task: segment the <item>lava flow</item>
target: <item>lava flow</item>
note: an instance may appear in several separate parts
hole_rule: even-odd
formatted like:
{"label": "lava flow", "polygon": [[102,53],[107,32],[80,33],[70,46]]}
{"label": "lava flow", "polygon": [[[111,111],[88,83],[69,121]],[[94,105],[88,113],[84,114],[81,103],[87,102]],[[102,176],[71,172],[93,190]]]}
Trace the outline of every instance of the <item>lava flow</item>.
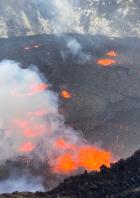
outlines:
{"label": "lava flow", "polygon": [[[55,163],[52,170],[56,173],[59,174],[69,174],[81,168],[85,169],[89,171],[99,171],[101,166],[104,164],[105,165],[108,167],[110,167],[111,157],[112,159],[112,155],[111,153],[93,146],[87,145],[80,146],[74,145],[73,144],[71,149],[70,147],[63,143],[61,149],[65,150],[63,154],[57,157]],[[66,145],[66,148],[64,149],[64,148],[65,146]],[[58,146],[60,146],[59,144]]]}
{"label": "lava flow", "polygon": [[112,50],[113,51],[109,51],[105,54],[108,56],[114,57],[118,56],[118,53],[116,51]]}
{"label": "lava flow", "polygon": [[116,60],[105,58],[103,59],[98,59],[97,62],[98,65],[101,65],[106,67],[107,66],[111,66],[111,65],[116,63]]}
{"label": "lava flow", "polygon": [[67,90],[63,89],[65,90],[62,90],[60,94],[63,98],[68,99],[70,99],[72,97],[71,93]]}

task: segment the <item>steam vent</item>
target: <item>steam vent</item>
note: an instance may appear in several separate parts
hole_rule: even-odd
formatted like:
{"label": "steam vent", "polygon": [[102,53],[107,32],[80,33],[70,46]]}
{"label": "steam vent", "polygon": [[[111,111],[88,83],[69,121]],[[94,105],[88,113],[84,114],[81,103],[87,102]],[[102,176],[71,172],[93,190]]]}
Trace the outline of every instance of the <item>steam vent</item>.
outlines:
{"label": "steam vent", "polygon": [[79,198],[140,198],[140,192],[140,25],[140,2],[136,0],[113,1],[105,0],[80,0],[76,1],[68,0],[0,0],[0,152],[0,198]]}

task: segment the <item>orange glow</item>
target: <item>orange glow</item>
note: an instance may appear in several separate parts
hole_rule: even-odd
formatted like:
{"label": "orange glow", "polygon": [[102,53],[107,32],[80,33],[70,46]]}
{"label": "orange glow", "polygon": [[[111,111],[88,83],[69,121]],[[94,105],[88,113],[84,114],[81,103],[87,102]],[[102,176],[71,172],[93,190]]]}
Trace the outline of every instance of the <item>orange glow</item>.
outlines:
{"label": "orange glow", "polygon": [[17,93],[16,91],[12,91],[12,95],[17,97],[32,96],[44,91],[47,89],[48,89],[49,86],[47,85],[49,84],[41,83],[40,84],[32,85],[27,93]]}
{"label": "orange glow", "polygon": [[66,144],[64,139],[62,138],[61,138],[57,140],[56,141],[54,144],[55,147],[60,148],[66,148]]}
{"label": "orange glow", "polygon": [[54,144],[54,146],[58,149],[71,150],[71,151],[76,149],[77,148],[76,145],[72,144],[71,144],[67,142],[62,138],[58,139],[57,139]]}
{"label": "orange glow", "polygon": [[29,126],[29,128],[25,128],[23,132],[24,136],[27,137],[33,138],[36,137],[41,136],[45,131],[45,126],[37,124],[33,125],[35,126]]}
{"label": "orange glow", "polygon": [[66,174],[71,172],[75,170],[76,170],[76,165],[72,155],[73,154],[67,153],[63,155],[58,158],[57,161],[56,166],[54,168],[54,172],[62,174]]}
{"label": "orange glow", "polygon": [[114,57],[118,56],[118,53],[113,50],[108,52],[105,54],[108,56],[110,56]]}
{"label": "orange glow", "polygon": [[28,153],[33,151],[35,147],[32,142],[27,142],[22,145],[21,146],[19,149],[19,151],[24,153]]}
{"label": "orange glow", "polygon": [[109,66],[116,63],[116,61],[112,59],[98,59],[97,62],[97,64],[104,66]]}
{"label": "orange glow", "polygon": [[[83,168],[89,171],[99,171],[101,166],[104,164],[105,165],[108,167],[110,166],[111,161],[111,157],[112,157],[111,153],[101,149],[91,146],[85,145],[87,146],[83,146],[79,147],[75,146],[75,150],[70,150],[62,155],[57,157],[56,162],[53,168],[53,171],[59,174],[68,174],[74,171],[80,169],[78,168]],[[58,142],[60,143],[60,147],[63,148],[65,145],[63,141],[62,142]]]}
{"label": "orange glow", "polygon": [[27,127],[28,126],[28,122],[25,120],[17,119],[15,119],[13,120],[15,124],[19,127],[23,129]]}
{"label": "orange glow", "polygon": [[37,123],[33,123],[30,121],[28,121],[20,119],[15,119],[14,122],[14,124],[17,124],[15,125],[22,129],[22,134],[26,137],[33,138],[41,136],[46,130],[46,126],[45,126],[42,124]]}
{"label": "orange glow", "polygon": [[34,95],[40,92],[44,91],[48,88],[48,84],[41,83],[36,85],[31,86],[31,93],[27,94],[30,95]]}
{"label": "orange glow", "polygon": [[66,90],[62,90],[60,95],[64,98],[66,99],[70,99],[72,96],[70,92]]}
{"label": "orange glow", "polygon": [[86,170],[91,171],[95,170],[99,171],[102,164],[106,165],[108,168],[110,165],[111,155],[110,153],[103,150],[99,149],[95,147],[89,146],[84,146],[79,149],[78,158],[79,167],[84,167]]}

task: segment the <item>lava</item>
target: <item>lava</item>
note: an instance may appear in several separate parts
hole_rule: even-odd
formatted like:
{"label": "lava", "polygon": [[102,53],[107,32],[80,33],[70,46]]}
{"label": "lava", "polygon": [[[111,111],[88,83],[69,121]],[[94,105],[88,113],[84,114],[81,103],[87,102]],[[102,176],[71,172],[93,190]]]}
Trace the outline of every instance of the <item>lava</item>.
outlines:
{"label": "lava", "polygon": [[110,166],[111,158],[111,153],[97,148],[96,147],[88,146],[84,146],[80,148],[78,152],[78,163],[79,167],[82,167],[89,171],[97,170],[98,172],[100,169],[101,165],[105,164],[108,168]]}
{"label": "lava", "polygon": [[[81,168],[83,168],[89,171],[99,171],[101,166],[104,165],[108,166],[106,167],[110,167],[110,166],[112,155],[110,152],[103,150],[93,146],[88,145],[80,146],[79,147],[75,145],[75,150],[69,150],[65,152],[62,155],[58,156],[55,162],[56,162],[54,166],[52,171],[57,173],[60,174],[69,174]],[[61,145],[64,146],[64,144]]]}
{"label": "lava", "polygon": [[69,91],[64,89],[65,90],[62,90],[60,94],[63,98],[68,99],[69,99],[73,96],[72,95]]}
{"label": "lava", "polygon": [[118,53],[116,51],[112,50],[113,51],[109,51],[105,54],[108,56],[114,57],[118,56]]}
{"label": "lava", "polygon": [[106,67],[107,66],[111,66],[111,65],[116,63],[116,60],[110,59],[104,58],[106,59],[98,59],[97,62],[98,65],[101,65]]}
{"label": "lava", "polygon": [[53,172],[60,174],[66,174],[70,173],[75,170],[76,170],[77,166],[75,160],[74,161],[73,156],[71,153],[67,153],[63,155],[58,157],[57,162],[56,160],[56,164],[53,170]]}

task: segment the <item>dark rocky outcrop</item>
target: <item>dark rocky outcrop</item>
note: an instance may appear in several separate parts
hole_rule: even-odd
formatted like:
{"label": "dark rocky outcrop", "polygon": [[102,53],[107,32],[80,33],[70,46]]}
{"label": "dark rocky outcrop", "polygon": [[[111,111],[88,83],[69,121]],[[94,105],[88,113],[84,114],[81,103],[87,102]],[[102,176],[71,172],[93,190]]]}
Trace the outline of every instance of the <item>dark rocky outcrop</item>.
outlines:
{"label": "dark rocky outcrop", "polygon": [[4,198],[8,197],[13,198],[21,198],[25,197],[36,198],[94,198],[130,198],[136,198],[140,197],[140,150],[139,150],[131,157],[125,160],[121,160],[117,163],[116,164],[112,164],[110,169],[103,166],[102,165],[101,170],[99,173],[95,172],[87,173],[85,170],[85,173],[77,176],[74,176],[64,180],[64,182],[60,184],[57,188],[47,193],[40,192],[32,193],[22,193],[16,192],[10,195],[11,194],[6,194],[0,195],[0,198]]}

